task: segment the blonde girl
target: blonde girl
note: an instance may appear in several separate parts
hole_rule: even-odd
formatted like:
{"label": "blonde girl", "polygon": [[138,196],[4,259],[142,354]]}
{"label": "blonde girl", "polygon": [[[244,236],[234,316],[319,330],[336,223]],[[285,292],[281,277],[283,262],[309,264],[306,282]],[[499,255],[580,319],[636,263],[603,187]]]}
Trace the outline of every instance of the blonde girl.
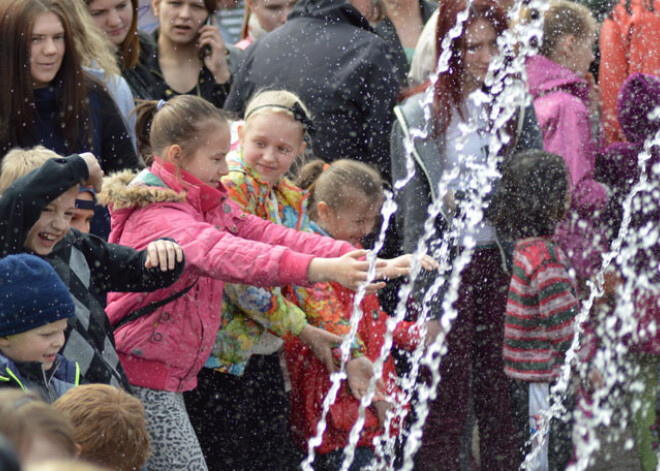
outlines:
{"label": "blonde girl", "polygon": [[[366,254],[347,244],[287,229],[248,214],[228,199],[227,191],[220,179],[227,171],[226,155],[230,142],[229,125],[220,111],[202,98],[186,95],[176,97],[168,102],[147,101],[139,107],[136,129],[141,146],[149,146],[153,154],[152,166],[138,174],[127,172],[110,179],[101,198],[109,204],[113,220],[111,241],[134,247],[143,247],[148,239],[167,237],[177,240],[185,252],[186,267],[179,281],[169,288],[152,293],[114,293],[108,297],[107,314],[115,326],[117,350],[136,395],[143,401],[153,450],[147,467],[162,470],[206,470],[207,466],[184,406],[182,393],[196,388],[198,373],[208,358],[220,325],[224,281],[262,286],[283,285],[308,285],[320,281],[334,280],[354,288],[366,279],[368,262],[357,260]],[[385,272],[407,271],[399,265]]]}
{"label": "blonde girl", "polygon": [[[232,425],[216,422],[213,434],[204,434],[204,447],[219,466],[231,450],[234,469],[285,469],[295,464],[289,438],[279,431],[286,428],[287,402],[278,355],[282,342],[260,334],[264,327],[289,340],[299,327],[295,326],[306,322],[339,335],[348,334],[350,327],[339,302],[327,283],[318,283],[312,287],[289,286],[280,292],[271,290],[260,303],[251,287],[233,286],[226,290],[231,301],[224,305],[223,316],[228,322],[220,333],[213,356],[218,363],[206,365],[230,373],[241,365],[235,358],[241,356],[249,361],[246,374],[239,379],[217,372],[202,372],[208,390],[206,396],[199,390],[186,397],[188,406],[198,432],[208,425],[208,400],[231,384],[245,391],[258,391],[235,398],[236,417],[229,420]],[[296,95],[286,91],[268,91],[257,94],[247,107],[244,125],[239,129],[240,151],[229,156],[229,174],[222,179],[232,199],[245,211],[264,219],[301,231],[312,232],[305,209],[305,194],[285,176],[306,148],[305,135],[312,132],[313,124],[305,107]],[[364,356],[364,344],[358,340],[353,345],[353,358],[348,362],[347,370],[352,391],[358,398],[364,394],[373,366]],[[255,305],[267,306],[269,310],[260,330],[251,329],[242,320],[255,309]],[[263,443],[263,462],[253,455],[251,442]],[[333,360],[317,355],[331,371],[335,368]],[[233,356],[226,346],[238,343],[236,339],[243,339]],[[282,332],[282,326],[288,324],[295,327],[292,332]],[[252,424],[259,420],[262,425],[257,431]],[[250,359],[250,353],[261,353]],[[262,415],[267,408],[270,416]],[[227,417],[215,415],[221,421]],[[227,430],[226,437],[221,436],[223,430]]]}
{"label": "blonde girl", "polygon": [[[298,180],[300,187],[308,190],[308,206],[312,226],[317,233],[359,245],[361,239],[372,232],[377,223],[383,201],[383,180],[377,170],[363,163],[348,159],[341,159],[329,164],[316,159],[304,165]],[[313,397],[324,397],[331,386],[327,373],[307,348],[298,343],[287,344],[287,358],[293,386],[290,418],[296,444],[306,451],[309,439],[316,435],[317,425],[322,413],[322,404],[313,401]],[[315,464],[326,470],[337,470],[341,467],[344,448],[349,444],[349,433],[357,419],[359,403],[342,387],[329,413],[328,424],[321,444],[316,450]],[[358,333],[365,344],[366,356],[374,362],[380,356],[387,327],[388,316],[382,309],[376,295],[367,295],[360,304],[363,315],[359,324]],[[365,420],[351,469],[362,469],[374,459],[373,441],[384,432],[382,427],[389,404],[383,400],[378,400],[365,411]],[[394,330],[394,343],[398,348],[413,350],[422,340],[414,322],[401,321]],[[395,364],[389,356],[384,362],[382,377],[387,395],[397,393]],[[354,294],[331,282],[334,290],[348,317],[353,312]],[[396,434],[403,424],[396,418],[389,429],[390,434]]]}

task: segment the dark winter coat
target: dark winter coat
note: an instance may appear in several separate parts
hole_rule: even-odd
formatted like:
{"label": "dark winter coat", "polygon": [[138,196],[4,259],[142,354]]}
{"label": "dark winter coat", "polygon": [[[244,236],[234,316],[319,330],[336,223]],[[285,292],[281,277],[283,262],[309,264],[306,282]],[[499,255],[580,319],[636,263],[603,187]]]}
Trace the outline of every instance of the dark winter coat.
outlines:
{"label": "dark winter coat", "polygon": [[[166,287],[176,281],[183,271],[184,263],[178,263],[174,271],[162,272],[158,269],[145,269],[147,250],[137,251],[131,248],[108,243],[95,236],[84,234],[73,228],[44,259],[52,265],[70,291],[76,306],[75,317],[70,320],[66,343],[61,353],[69,360],[79,362],[82,376],[87,382],[129,387],[115,348],[113,331],[103,307],[94,295],[111,291],[130,292],[144,292]],[[0,257],[21,252],[29,230],[40,217],[42,209],[63,192],[88,178],[86,163],[77,155],[66,158],[51,159],[41,167],[14,182],[0,197]]]}
{"label": "dark winter coat", "polygon": [[0,388],[7,387],[12,387],[36,393],[49,403],[53,403],[66,392],[79,384],[80,380],[80,368],[78,364],[67,360],[58,354],[53,365],[48,371],[44,370],[42,362],[17,362],[10,359],[0,353]]}
{"label": "dark winter coat", "polygon": [[[34,135],[29,142],[4,143],[10,147],[31,147],[39,144],[63,156],[72,153],[92,152],[98,159],[105,172],[111,172],[138,167],[139,163],[134,147],[124,121],[114,101],[101,85],[91,78],[86,78],[87,91],[88,118],[80,120],[80,136],[76,145],[68,146],[61,131],[60,106],[59,90],[54,87],[34,89],[35,109]],[[91,133],[87,132],[91,127]]]}
{"label": "dark winter coat", "polygon": [[302,0],[297,3],[286,24],[266,35],[249,48],[236,77],[224,108],[241,114],[253,93],[263,88],[286,89],[298,94],[313,116],[317,132],[313,140],[313,151],[316,156],[329,162],[342,158],[350,158],[374,165],[389,179],[389,133],[399,88],[393,64],[388,57],[389,49],[387,43],[375,33],[366,20],[353,6],[342,0]]}
{"label": "dark winter coat", "polygon": [[[397,34],[396,30],[392,22],[389,18],[385,18],[376,25],[375,29],[378,35],[382,37],[387,42],[389,50],[388,57],[393,64],[395,68],[396,75],[401,88],[408,86],[408,73],[410,68],[410,64],[407,58],[406,54]],[[435,5],[425,0],[419,0],[419,7],[423,23],[426,24],[436,8]]]}
{"label": "dark winter coat", "polygon": [[[660,128],[660,120],[657,116],[653,120],[650,116],[660,105],[660,78],[644,74],[633,74],[624,83],[619,93],[618,112],[618,119],[625,137],[629,142],[612,144],[599,157],[597,163],[598,176],[609,186],[613,195],[607,218],[614,237],[618,231],[622,218],[624,200],[634,185],[639,182],[641,174],[638,157],[644,150],[645,141],[652,141]],[[639,247],[631,268],[635,269],[637,285],[634,298],[635,306],[635,314],[640,323],[638,331],[639,339],[634,342],[636,350],[648,353],[660,354],[660,332],[650,328],[651,324],[660,322],[660,274],[657,267],[660,262],[660,242],[652,240],[652,236],[659,231],[660,211],[660,195],[658,189],[660,178],[653,169],[660,161],[660,152],[657,145],[651,149],[650,159],[645,163],[647,179],[652,188],[640,191],[633,199],[630,232],[638,234],[641,238],[640,242],[645,242],[644,247]],[[624,252],[628,247],[628,240],[623,245]]]}
{"label": "dark winter coat", "polygon": [[[158,48],[157,44],[159,32],[157,28],[150,36],[143,32],[139,32],[140,48],[140,57],[137,65],[129,71],[124,72],[124,76],[129,83],[135,98],[159,100],[166,100],[180,94],[169,87],[160,68],[158,56]],[[187,93],[200,96],[221,109],[229,92],[231,80],[223,84],[217,84],[212,73],[206,66],[202,66],[197,86]],[[232,46],[227,46],[228,53],[227,57],[229,69],[233,76],[242,57],[242,51]]]}

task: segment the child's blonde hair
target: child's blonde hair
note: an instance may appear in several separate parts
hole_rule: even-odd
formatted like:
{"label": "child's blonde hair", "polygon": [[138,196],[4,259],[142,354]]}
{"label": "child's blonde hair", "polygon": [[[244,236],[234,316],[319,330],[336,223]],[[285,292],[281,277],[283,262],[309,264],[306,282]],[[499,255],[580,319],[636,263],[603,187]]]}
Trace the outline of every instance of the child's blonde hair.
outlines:
{"label": "child's blonde hair", "polygon": [[55,158],[62,158],[58,154],[42,146],[37,146],[30,149],[24,149],[16,148],[7,153],[2,160],[2,164],[0,170],[0,195],[16,180],[26,175],[33,170],[42,166],[48,160]]}
{"label": "child's blonde hair", "polygon": [[[244,116],[246,125],[251,117],[253,117],[264,112],[277,113],[284,114],[299,122],[303,129],[303,137],[309,130],[305,118],[311,122],[311,116],[309,110],[301,100],[299,96],[292,92],[285,90],[263,90],[256,93],[252,99],[247,104]],[[299,107],[304,113],[304,118],[296,115],[296,108]]]}
{"label": "child's blonde hair", "polygon": [[369,203],[375,203],[383,198],[383,180],[379,172],[372,167],[361,162],[349,159],[341,159],[329,164],[321,160],[315,160],[308,163],[301,169],[298,186],[309,191],[308,204],[308,212],[312,220],[317,220],[317,203],[323,201],[333,210],[338,211],[355,204],[348,196],[347,190],[352,189],[357,191],[364,195]]}
{"label": "child's blonde hair", "polygon": [[586,6],[566,0],[553,0],[544,15],[543,38],[540,49],[540,53],[546,57],[550,56],[555,49],[561,38],[567,35],[571,35],[578,39],[583,39],[595,33],[598,29],[598,25],[591,12]]}
{"label": "child's blonde hair", "polygon": [[73,41],[78,52],[83,66],[92,68],[99,67],[105,71],[107,77],[108,74],[118,76],[121,74],[117,60],[112,52],[114,48],[112,44],[99,29],[95,27],[92,17],[83,2],[79,0],[58,0],[67,13],[70,24]]}
{"label": "child's blonde hair", "polygon": [[43,436],[53,443],[57,443],[60,447],[69,457],[74,458],[77,453],[76,443],[74,437],[74,429],[69,419],[50,405],[42,401],[36,394],[15,389],[0,390],[0,433],[4,434],[12,443],[19,454],[27,453],[35,437]]}
{"label": "child's blonde hair", "polygon": [[108,468],[96,466],[96,465],[77,460],[75,461],[48,461],[29,464],[24,468],[24,471],[110,471]]}
{"label": "child's blonde hair", "polygon": [[54,407],[68,417],[74,425],[76,441],[82,446],[82,459],[120,471],[138,471],[143,468],[149,455],[150,443],[146,425],[145,411],[140,401],[122,390],[105,384],[89,384],[79,386],[67,392],[54,403]]}

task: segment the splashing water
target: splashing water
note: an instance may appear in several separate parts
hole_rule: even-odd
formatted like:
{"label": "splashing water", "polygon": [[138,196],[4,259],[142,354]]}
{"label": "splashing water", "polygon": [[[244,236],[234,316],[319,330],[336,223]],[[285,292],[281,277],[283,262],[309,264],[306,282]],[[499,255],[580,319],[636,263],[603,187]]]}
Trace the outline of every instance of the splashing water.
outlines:
{"label": "splashing water", "polygon": [[[477,172],[476,191],[460,204],[463,218],[453,220],[445,233],[438,237],[435,221],[447,215],[441,198],[437,198],[428,209],[424,235],[415,252],[415,261],[428,252],[441,264],[434,282],[424,294],[417,323],[421,329],[438,297],[442,293],[441,333],[425,352],[422,344],[409,354],[413,364],[409,374],[399,379],[400,393],[386,399],[394,405],[388,412],[383,435],[374,442],[377,459],[369,469],[394,469],[393,455],[396,436],[391,434],[391,424],[407,414],[405,407],[416,396],[418,403],[416,420],[411,423],[405,439],[403,470],[408,471],[414,468],[413,458],[421,443],[422,431],[428,412],[428,402],[434,399],[441,379],[439,372],[442,358],[447,352],[446,338],[458,313],[455,307],[462,270],[470,263],[476,243],[469,237],[464,240],[464,250],[452,261],[451,242],[461,231],[475,229],[483,219],[484,202],[498,173],[499,152],[510,140],[503,127],[513,115],[530,100],[523,82],[511,80],[514,75],[525,77],[525,58],[537,53],[542,40],[543,13],[548,6],[546,1],[517,1],[511,11],[515,17],[524,4],[540,13],[527,24],[518,24],[498,39],[499,55],[492,60],[486,81],[492,91],[491,95],[481,97],[489,106],[489,120],[494,123],[489,137],[488,158],[485,165]],[[658,192],[660,164],[653,166],[654,181],[650,181],[646,169],[652,147],[660,145],[660,133],[646,143],[638,163],[642,170],[640,179],[625,198],[623,223],[610,251],[604,254],[602,264],[593,282],[589,281],[589,296],[583,302],[575,324],[575,335],[559,377],[551,389],[551,407],[543,413],[542,426],[533,439],[542,444],[547,438],[550,419],[565,416],[564,401],[569,390],[573,370],[585,381],[590,373],[577,355],[594,300],[603,294],[604,272],[616,261],[626,281],[618,291],[616,306],[599,325],[596,334],[601,343],[592,360],[593,366],[603,373],[604,385],[596,390],[590,403],[583,401],[573,412],[575,461],[568,469],[585,470],[600,446],[596,431],[602,426],[610,427],[622,397],[616,383],[628,383],[630,390],[639,392],[644,384],[633,380],[639,369],[626,355],[629,349],[621,340],[625,336],[638,336],[638,320],[634,313],[635,290],[649,289],[648,277],[638,275],[634,262],[639,252],[650,248],[660,237],[657,224],[633,231],[630,226],[636,196]],[[353,461],[355,450],[364,422],[366,408],[371,404],[376,390],[376,378],[382,377],[382,368],[392,346],[394,328],[406,315],[406,301],[412,293],[420,270],[417,262],[413,268],[409,282],[401,287],[395,315],[388,320],[385,340],[378,358],[374,363],[374,375],[360,404],[358,420],[351,431],[341,470],[347,471]],[[303,471],[311,471],[315,448],[320,445],[326,425],[327,414],[346,375],[345,367],[350,355],[350,348],[363,314],[359,306],[366,293],[363,286],[355,297],[350,334],[341,345],[342,357],[339,371],[332,375],[332,387],[324,399],[322,416],[317,427],[317,435],[309,441],[307,458],[302,464]],[[459,14],[456,25],[443,40],[437,66],[430,80],[434,85],[439,75],[447,70],[451,55],[450,42],[462,34],[468,14],[467,9]],[[410,129],[410,139],[405,142],[407,177],[393,183],[395,192],[404,188],[415,174],[413,154],[414,140],[428,138],[429,128]],[[397,206],[388,193],[382,212],[384,223],[374,250],[368,257],[371,264],[369,279],[374,279],[376,254],[383,246],[386,229]],[[448,192],[448,183],[457,177],[456,171],[444,174],[436,190],[437,196]],[[423,97],[425,121],[431,122],[432,86]],[[529,470],[540,447],[535,447],[522,464],[523,469]],[[430,385],[418,380],[422,366],[432,373]],[[621,430],[625,429],[630,413],[624,408],[620,412]],[[634,413],[643,405],[633,400],[630,411]],[[651,119],[660,117],[660,108],[652,113]],[[656,325],[651,324],[649,335],[654,337]],[[465,128],[464,136],[475,129]]]}

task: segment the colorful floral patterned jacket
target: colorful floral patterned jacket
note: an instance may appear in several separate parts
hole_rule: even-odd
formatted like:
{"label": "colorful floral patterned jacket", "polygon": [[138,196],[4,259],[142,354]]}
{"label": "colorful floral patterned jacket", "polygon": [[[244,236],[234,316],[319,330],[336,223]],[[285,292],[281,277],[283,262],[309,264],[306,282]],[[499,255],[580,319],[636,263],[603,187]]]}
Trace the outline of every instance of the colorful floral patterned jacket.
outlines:
{"label": "colorful floral patterned jacket", "polygon": [[[281,288],[265,288],[236,284],[225,284],[221,326],[210,356],[205,366],[224,372],[239,375],[243,374],[253,348],[258,344],[265,332],[269,331],[285,340],[298,336],[307,323],[339,335],[349,334],[350,324],[343,314],[343,308],[329,283],[317,283],[311,287],[292,286]],[[306,193],[286,178],[282,178],[275,186],[270,185],[244,163],[240,151],[227,156],[230,173],[222,179],[230,197],[245,211],[270,221],[305,232],[313,232],[306,211]],[[358,337],[353,346],[353,356],[362,356],[365,350],[363,343]],[[275,195],[275,202],[270,192]]]}

